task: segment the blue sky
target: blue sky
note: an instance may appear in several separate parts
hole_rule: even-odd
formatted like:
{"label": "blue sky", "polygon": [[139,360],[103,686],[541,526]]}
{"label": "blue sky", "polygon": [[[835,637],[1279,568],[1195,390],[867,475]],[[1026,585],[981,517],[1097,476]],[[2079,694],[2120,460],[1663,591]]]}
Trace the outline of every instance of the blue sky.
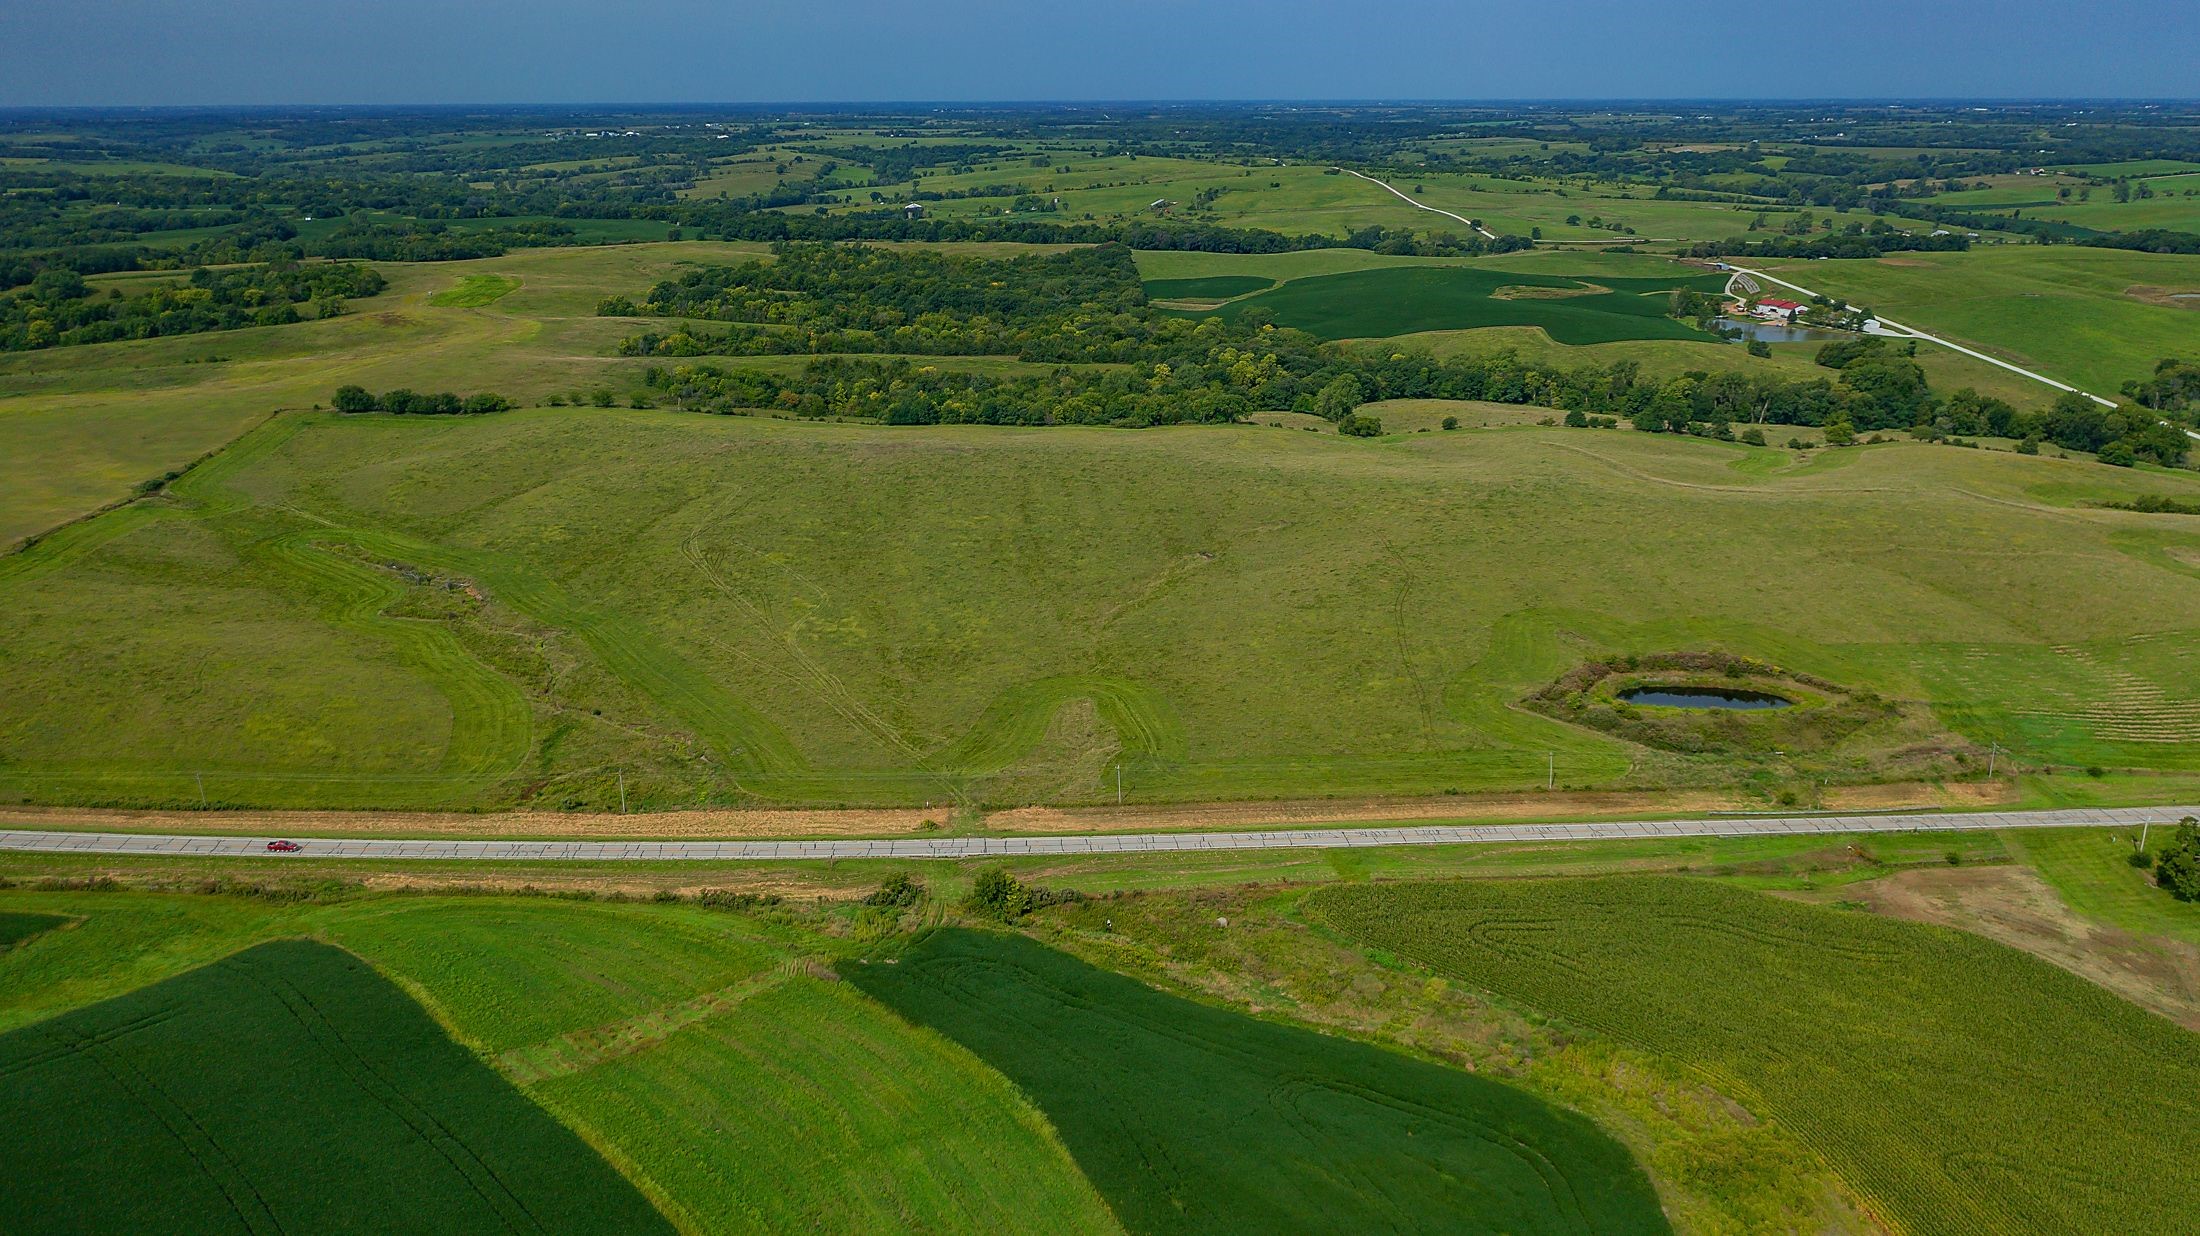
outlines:
{"label": "blue sky", "polygon": [[1851,0],[1840,4],[1615,0],[1557,3],[1409,0],[809,0],[0,0],[0,105],[652,101],[771,102],[915,100],[1868,97],[2192,97],[2200,94],[2200,4],[2192,0]]}

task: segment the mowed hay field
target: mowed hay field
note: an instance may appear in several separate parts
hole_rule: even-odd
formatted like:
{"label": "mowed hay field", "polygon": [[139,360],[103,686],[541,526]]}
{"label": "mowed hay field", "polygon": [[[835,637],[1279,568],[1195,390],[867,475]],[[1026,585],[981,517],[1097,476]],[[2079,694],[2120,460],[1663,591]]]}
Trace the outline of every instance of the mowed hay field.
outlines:
{"label": "mowed hay field", "polygon": [[2174,300],[2175,293],[2200,293],[2200,256],[2152,254],[2072,246],[1992,246],[1964,252],[1903,254],[1872,261],[1744,262],[1823,293],[1874,307],[1908,325],[1947,337],[2105,395],[2115,396],[2125,381],[2150,377],[2157,361],[2165,357],[2194,358],[2200,350],[2200,300]]}
{"label": "mowed hay field", "polygon": [[1923,705],[1961,738],[2064,764],[2189,770],[2200,734],[2200,528],[2082,504],[2146,491],[2192,497],[2188,478],[1913,443],[1808,455],[1627,432],[1513,427],[1365,442],[1251,426],[1146,431],[859,427],[572,407],[440,420],[286,414],[151,499],[73,527],[0,564],[0,694],[0,790],[29,800],[199,802],[278,805],[616,805],[622,772],[633,804],[1098,800],[1115,795],[1151,800],[1540,786],[1554,752],[1559,783],[1577,786],[1731,780],[1734,766],[1651,751],[1522,711],[1517,701],[1585,658],[1719,648]]}
{"label": "mowed hay field", "polygon": [[456,1044],[402,991],[341,950],[296,940],[268,943],[161,983],[0,1036],[0,1147],[10,1168],[0,1178],[0,1221],[10,1232],[175,1231],[671,1232],[671,1226],[587,1145]]}
{"label": "mowed hay field", "polygon": [[[184,1146],[150,1119],[188,1109],[231,1162],[206,1169],[251,1205],[248,1180],[291,1230],[388,1230],[414,1220],[430,1231],[525,1228],[464,1194],[468,1177],[494,1170],[546,1230],[646,1231],[670,1226],[702,1233],[883,1230],[996,1231],[1036,1224],[1066,1233],[1120,1230],[1035,1111],[970,1054],[858,995],[812,960],[824,938],[743,915],[688,906],[620,905],[542,899],[369,897],[324,904],[119,893],[6,893],[8,912],[63,913],[80,920],[0,955],[0,1043],[0,1109],[9,1115],[9,1180],[0,1183],[0,1227],[39,1231],[40,1216],[111,1215],[100,1230],[221,1230],[214,1184],[168,1163]],[[262,941],[309,934],[336,946]],[[182,1189],[205,1204],[180,1220]]]}
{"label": "mowed hay field", "polygon": [[1421,1232],[1661,1232],[1669,1230],[1647,1181],[1622,1148],[1580,1117],[1559,1111],[1515,1088],[1371,1047],[1167,995],[1017,936],[951,929],[933,932],[897,954],[845,969],[853,983],[910,1018],[963,1044],[1008,1077],[1045,1112],[1084,1171],[1131,1231],[1195,1233],[1335,1230]]}
{"label": "mowed hay field", "polygon": [[1684,1063],[1761,1114],[1793,1128],[1905,1232],[2190,1232],[2200,1220],[2200,1203],[2185,1185],[2183,1142],[2200,1117],[2200,1038],[2041,961],[1960,932],[1797,903],[1702,881],[1663,877],[1624,877],[1578,882],[1525,881],[1354,886],[1316,891],[1305,903],[1312,920],[1503,998]]}

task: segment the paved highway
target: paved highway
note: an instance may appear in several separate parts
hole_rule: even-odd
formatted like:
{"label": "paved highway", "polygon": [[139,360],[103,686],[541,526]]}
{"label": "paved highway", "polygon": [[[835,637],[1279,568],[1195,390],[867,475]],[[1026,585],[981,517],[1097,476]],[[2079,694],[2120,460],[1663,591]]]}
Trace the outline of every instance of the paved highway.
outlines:
{"label": "paved highway", "polygon": [[570,841],[345,839],[292,838],[300,848],[293,854],[269,852],[266,838],[24,830],[0,831],[0,850],[101,855],[261,857],[274,861],[298,857],[400,860],[583,861],[764,861],[875,858],[930,859],[1172,853],[1716,837],[1944,832],[2057,827],[2133,827],[2200,814],[2200,805],[2004,812],[1721,817],[1662,821],[1337,828],[1262,831],[763,841]]}

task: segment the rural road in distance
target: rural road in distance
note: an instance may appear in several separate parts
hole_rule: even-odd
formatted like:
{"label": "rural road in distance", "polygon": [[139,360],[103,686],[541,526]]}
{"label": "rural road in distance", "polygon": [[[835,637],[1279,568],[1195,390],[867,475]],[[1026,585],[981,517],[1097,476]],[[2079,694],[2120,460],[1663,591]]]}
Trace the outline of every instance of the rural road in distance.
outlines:
{"label": "rural road in distance", "polygon": [[[295,856],[327,858],[515,861],[753,861],[885,858],[914,859],[1173,853],[1716,837],[1922,833],[2070,827],[2125,827],[2169,823],[2200,812],[2200,805],[1993,812],[1740,817],[1580,823],[1324,828],[1259,831],[766,841],[704,841],[410,840],[391,838],[292,838],[300,847]],[[0,830],[0,850],[105,855],[287,858],[266,849],[266,837],[164,835],[43,830]]]}
{"label": "rural road in distance", "polygon": [[1445,216],[1465,224],[1487,239],[1492,240],[1498,239],[1497,235],[1466,217],[1422,203],[1387,182],[1348,168],[1337,168],[1341,171],[1382,187],[1416,208]]}

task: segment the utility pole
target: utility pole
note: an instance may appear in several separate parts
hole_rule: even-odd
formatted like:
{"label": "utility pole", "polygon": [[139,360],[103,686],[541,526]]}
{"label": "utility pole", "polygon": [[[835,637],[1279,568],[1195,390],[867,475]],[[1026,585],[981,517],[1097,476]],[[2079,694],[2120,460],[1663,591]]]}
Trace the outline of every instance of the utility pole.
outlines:
{"label": "utility pole", "polygon": [[1123,804],[1122,765],[1119,759],[1115,771],[1118,806]]}
{"label": "utility pole", "polygon": [[1555,790],[1555,752],[1547,752],[1547,790]]}
{"label": "utility pole", "polygon": [[201,773],[194,771],[194,777],[201,802],[202,809],[207,806],[207,799],[203,784],[203,777]]}
{"label": "utility pole", "polygon": [[626,788],[622,769],[618,775],[620,810],[620,814],[625,814],[627,810]]}
{"label": "utility pole", "polygon": [[2139,852],[2144,853],[2146,848],[2146,842],[2150,821],[2142,820],[2142,830],[2137,847]]}
{"label": "utility pole", "polygon": [[1998,751],[1998,741],[1990,743],[1990,754],[1988,775],[1990,780],[1994,776],[1997,763]]}

